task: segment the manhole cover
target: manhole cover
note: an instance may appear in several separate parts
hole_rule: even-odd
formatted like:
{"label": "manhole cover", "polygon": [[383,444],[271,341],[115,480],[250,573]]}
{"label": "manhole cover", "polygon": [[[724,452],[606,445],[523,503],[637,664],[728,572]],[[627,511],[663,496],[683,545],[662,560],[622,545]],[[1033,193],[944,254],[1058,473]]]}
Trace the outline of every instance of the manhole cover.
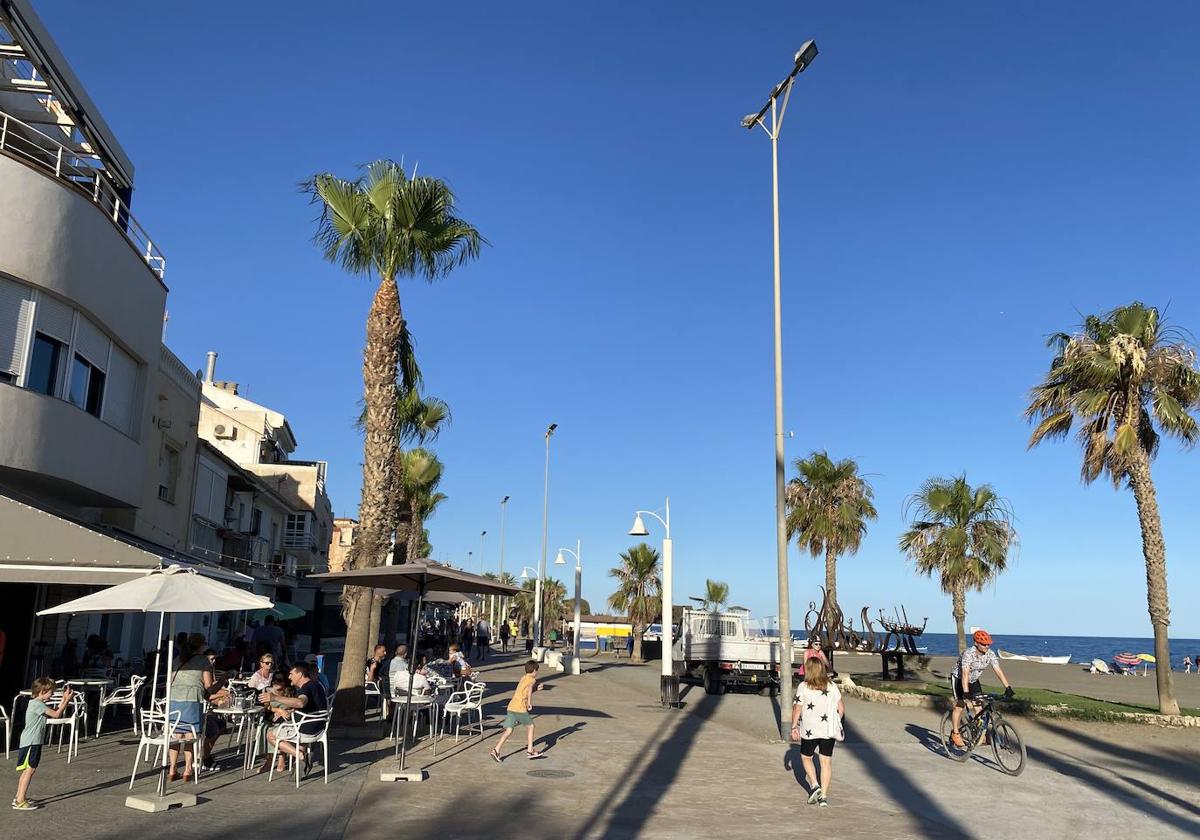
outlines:
{"label": "manhole cover", "polygon": [[537,770],[526,771],[528,776],[542,778],[565,778],[572,777],[576,774],[572,771],[551,769],[539,769]]}

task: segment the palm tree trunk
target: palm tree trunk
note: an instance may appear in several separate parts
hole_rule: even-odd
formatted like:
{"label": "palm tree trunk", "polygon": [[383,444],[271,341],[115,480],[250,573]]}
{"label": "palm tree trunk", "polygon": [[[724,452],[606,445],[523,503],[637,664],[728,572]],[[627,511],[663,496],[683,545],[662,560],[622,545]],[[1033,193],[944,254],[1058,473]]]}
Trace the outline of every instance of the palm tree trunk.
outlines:
{"label": "palm tree trunk", "polygon": [[633,649],[632,656],[635,661],[641,662],[645,661],[643,656],[642,641],[643,626],[636,622],[631,622],[631,626],[633,635]]}
{"label": "palm tree trunk", "polygon": [[370,620],[368,632],[368,652],[367,657],[373,654],[375,644],[378,644],[381,623],[384,598],[373,595],[372,599],[371,608]]}
{"label": "palm tree trunk", "polygon": [[[392,478],[398,431],[396,387],[398,364],[398,341],[403,326],[397,285],[393,277],[383,277],[373,299],[367,318],[363,373],[366,416],[359,538],[351,553],[348,565],[353,568],[383,565],[395,527],[392,499]],[[371,624],[373,590],[366,589],[350,596],[344,657],[333,717],[338,723],[360,723],[365,713],[364,671],[359,660],[366,656]]]}
{"label": "palm tree trunk", "polygon": [[836,581],[836,567],[837,555],[833,548],[827,545],[825,552],[825,585],[827,596],[827,603],[829,606],[831,615],[837,604]]}
{"label": "palm tree trunk", "polygon": [[966,650],[965,623],[966,610],[965,605],[965,583],[959,582],[954,584],[952,592],[952,610],[956,626],[958,652],[960,655]]}
{"label": "palm tree trunk", "polygon": [[1170,667],[1170,654],[1168,630],[1170,615],[1167,581],[1165,541],[1163,537],[1155,487],[1152,478],[1148,459],[1140,449],[1133,457],[1130,469],[1130,480],[1137,506],[1146,569],[1148,608],[1153,630],[1157,688],[1160,714],[1178,715],[1180,711],[1178,702],[1174,695]]}
{"label": "palm tree trunk", "polygon": [[414,510],[412,510],[410,516],[409,528],[406,547],[407,562],[413,562],[423,559],[428,559],[419,557],[421,543],[424,529],[421,516]]}

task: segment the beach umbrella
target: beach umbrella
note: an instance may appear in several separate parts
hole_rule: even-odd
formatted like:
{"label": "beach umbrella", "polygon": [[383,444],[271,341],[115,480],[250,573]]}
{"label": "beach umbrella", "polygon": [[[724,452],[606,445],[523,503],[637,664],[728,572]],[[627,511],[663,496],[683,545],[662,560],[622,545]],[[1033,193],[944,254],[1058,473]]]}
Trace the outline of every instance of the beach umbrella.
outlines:
{"label": "beach umbrella", "polygon": [[[60,614],[141,612],[160,614],[160,639],[164,615],[170,617],[167,652],[168,667],[165,694],[169,701],[172,678],[169,665],[173,658],[176,614],[224,612],[270,608],[273,604],[269,599],[200,575],[195,569],[171,565],[154,570],[148,574],[38,612],[39,616]],[[159,777],[157,799],[151,800],[130,796],[126,801],[127,806],[150,811],[166,810],[172,804],[195,805],[195,795],[176,793],[165,796],[165,779],[171,733],[164,727],[163,757]],[[156,657],[151,703],[153,710],[153,687],[157,682],[160,657]]]}
{"label": "beach umbrella", "polygon": [[1148,672],[1148,664],[1152,663],[1156,663],[1156,658],[1152,654],[1146,653],[1140,653],[1137,657],[1143,665],[1143,676]]}
{"label": "beach umbrella", "polygon": [[[419,615],[425,598],[433,591],[440,593],[485,594],[514,595],[519,589],[482,576],[473,574],[425,560],[410,563],[362,568],[322,574],[308,575],[306,579],[383,589],[414,592],[418,595],[415,615]],[[410,639],[409,681],[397,746],[399,773],[380,773],[383,781],[409,780],[418,781],[425,779],[425,771],[405,772],[408,724],[411,714],[412,676],[415,671],[417,648],[416,639]]]}

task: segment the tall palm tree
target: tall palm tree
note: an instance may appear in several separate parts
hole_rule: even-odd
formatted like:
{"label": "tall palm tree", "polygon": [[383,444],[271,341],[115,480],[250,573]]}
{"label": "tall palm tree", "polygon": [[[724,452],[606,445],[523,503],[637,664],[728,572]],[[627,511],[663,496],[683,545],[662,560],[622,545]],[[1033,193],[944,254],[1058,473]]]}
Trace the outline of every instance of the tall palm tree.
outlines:
{"label": "tall palm tree", "polygon": [[[1083,449],[1082,480],[1086,485],[1105,474],[1117,488],[1127,485],[1133,492],[1138,513],[1147,583],[1148,610],[1153,630],[1156,661],[1170,663],[1168,629],[1170,616],[1164,539],[1151,465],[1163,433],[1191,445],[1199,438],[1197,422],[1190,412],[1200,403],[1200,372],[1197,368],[1197,352],[1179,331],[1163,326],[1158,309],[1135,302],[1099,316],[1088,316],[1077,333],[1053,335],[1049,344],[1057,350],[1044,380],[1032,389],[1026,417],[1038,423],[1029,441],[1030,448],[1049,438],[1066,438],[1076,420],[1079,424],[1078,439]],[[1168,665],[1155,669],[1161,714],[1179,714]]]}
{"label": "tall palm tree", "polygon": [[421,538],[419,530],[414,531],[414,522],[411,515],[412,509],[405,495],[412,483],[404,475],[409,462],[408,450],[402,448],[414,443],[421,445],[436,440],[442,430],[450,421],[450,410],[445,402],[435,397],[422,396],[418,390],[401,390],[397,403],[400,425],[398,436],[398,445],[394,453],[392,500],[396,530],[395,545],[404,548],[403,557],[396,551],[396,563],[428,556],[417,551]]}
{"label": "tall palm tree", "polygon": [[789,482],[786,491],[788,538],[797,537],[801,548],[807,547],[814,558],[824,555],[826,602],[831,610],[837,606],[836,572],[837,559],[840,555],[857,553],[867,529],[867,522],[878,518],[873,502],[873,488],[859,473],[857,464],[852,458],[834,462],[825,451],[818,451],[794,462],[798,475]]}
{"label": "tall palm tree", "polygon": [[[321,208],[315,239],[325,258],[350,272],[374,277],[379,282],[367,316],[363,371],[366,418],[358,538],[347,559],[348,569],[383,564],[395,525],[391,489],[398,425],[396,387],[404,323],[397,282],[399,277],[422,277],[430,281],[446,276],[454,267],[477,257],[485,241],[475,227],[457,216],[454,196],[446,182],[430,177],[409,177],[400,164],[381,159],[367,166],[357,180],[346,180],[329,173],[318,174],[301,186]],[[345,650],[348,658],[361,658],[373,640],[369,639],[372,589],[347,588],[347,636]],[[365,707],[362,668],[342,669],[334,714],[339,721],[359,720]]]}
{"label": "tall palm tree", "polygon": [[[560,580],[548,578],[543,580],[543,608],[545,612],[543,620],[546,625],[552,625],[562,618],[565,609],[566,587]],[[514,606],[520,619],[528,621],[532,624],[535,611],[536,597],[536,579],[525,579],[522,584],[521,589],[514,597]]]}
{"label": "tall palm tree", "polygon": [[[659,552],[645,543],[641,543],[620,554],[620,564],[608,573],[618,581],[618,589],[608,599],[609,607],[628,616],[632,627],[634,644],[633,657],[642,662],[642,635],[646,626],[662,611],[669,609],[662,604],[659,564]],[[671,620],[669,614],[664,616],[664,622]]]}
{"label": "tall palm tree", "polygon": [[711,611],[718,611],[724,607],[728,600],[729,594],[729,586],[727,583],[710,579],[706,579],[706,588],[703,600],[705,608]]}
{"label": "tall palm tree", "polygon": [[965,650],[965,599],[967,590],[981,590],[1005,570],[1010,549],[1016,541],[1016,533],[1012,525],[1012,511],[1001,497],[987,484],[972,488],[964,476],[952,478],[930,478],[905,503],[905,517],[912,517],[910,528],[902,534],[898,546],[913,561],[916,571],[927,576],[938,575],[943,591],[951,596],[960,654]]}

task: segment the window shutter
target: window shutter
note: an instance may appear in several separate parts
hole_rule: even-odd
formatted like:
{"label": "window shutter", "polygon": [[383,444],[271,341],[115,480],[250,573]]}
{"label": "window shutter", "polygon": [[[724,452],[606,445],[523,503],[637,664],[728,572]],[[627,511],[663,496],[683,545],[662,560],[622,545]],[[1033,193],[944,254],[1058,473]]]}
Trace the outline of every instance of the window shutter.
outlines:
{"label": "window shutter", "polygon": [[81,314],[79,318],[76,335],[75,351],[81,355],[93,365],[103,371],[107,370],[108,365],[110,341],[107,336],[88,319]]}
{"label": "window shutter", "polygon": [[9,372],[15,377],[21,373],[26,348],[28,344],[28,332],[33,309],[32,300],[32,291],[27,287],[0,277],[0,372]]}
{"label": "window shutter", "polygon": [[72,332],[73,311],[71,307],[45,294],[39,294],[36,307],[36,329],[66,344],[70,344]]}
{"label": "window shutter", "polygon": [[113,346],[110,368],[107,372],[106,391],[104,398],[103,420],[132,438],[138,413],[136,404],[138,363],[120,349]]}

